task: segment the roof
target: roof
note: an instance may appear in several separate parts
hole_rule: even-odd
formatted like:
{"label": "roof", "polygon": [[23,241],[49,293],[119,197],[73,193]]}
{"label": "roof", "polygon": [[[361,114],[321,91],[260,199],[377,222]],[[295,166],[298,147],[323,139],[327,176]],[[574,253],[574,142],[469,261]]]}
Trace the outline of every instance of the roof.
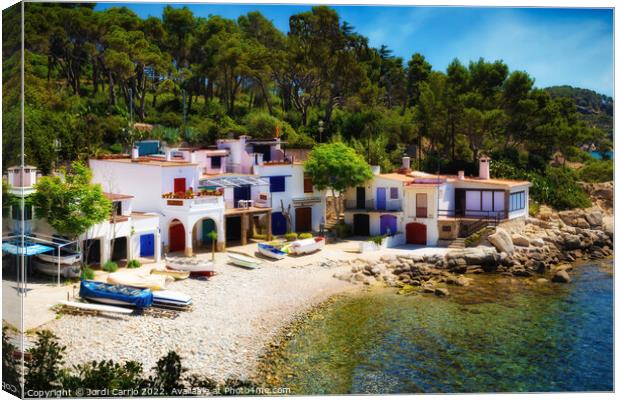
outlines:
{"label": "roof", "polygon": [[[483,184],[498,185],[512,187],[526,185],[530,185],[530,181],[493,178],[485,179],[477,177],[464,177],[463,179],[459,179],[457,175],[439,175],[426,173],[419,171],[413,171],[409,174],[414,178],[414,184],[440,184],[444,182],[457,183],[461,182]],[[432,182],[433,179],[437,181]]]}
{"label": "roof", "polygon": [[[7,170],[18,170],[22,168],[21,166],[14,166],[7,168]],[[23,168],[26,169],[37,169],[37,167],[30,165],[24,165]]]}
{"label": "roof", "polygon": [[180,160],[175,160],[167,161],[163,158],[147,157],[140,157],[136,160],[132,160],[129,156],[121,158],[98,158],[94,160],[112,162],[130,164],[148,165],[152,166],[169,167],[176,167],[197,166],[198,164]]}
{"label": "roof", "polygon": [[112,193],[104,192],[103,195],[110,200],[114,201],[117,200],[124,200],[134,198],[134,196],[130,195],[120,194],[116,193]]}
{"label": "roof", "polygon": [[263,185],[268,185],[271,183],[265,179],[258,177],[254,175],[243,175],[234,174],[230,175],[222,175],[214,177],[204,178],[200,180],[200,186],[234,187],[240,187],[244,185],[250,185],[254,186]]}
{"label": "roof", "polygon": [[393,180],[395,180],[406,183],[413,183],[414,180],[413,177],[397,173],[386,173],[384,174],[379,174],[378,176],[382,178]]}

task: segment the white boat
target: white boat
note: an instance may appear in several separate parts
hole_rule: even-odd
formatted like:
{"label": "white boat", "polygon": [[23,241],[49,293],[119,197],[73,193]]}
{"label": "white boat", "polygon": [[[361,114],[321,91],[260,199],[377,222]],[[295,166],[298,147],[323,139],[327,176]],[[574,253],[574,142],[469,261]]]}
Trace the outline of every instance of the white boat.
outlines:
{"label": "white boat", "polygon": [[[81,253],[67,253],[63,254],[61,251],[60,258],[60,264],[66,265],[70,265],[75,264],[80,262],[81,257]],[[45,262],[57,264],[59,259],[58,254],[37,254],[37,258]]]}
{"label": "white boat", "polygon": [[325,238],[320,236],[312,238],[299,240],[292,242],[288,249],[290,253],[297,254],[306,254],[314,252],[319,250],[323,248],[325,244]]}
{"label": "white boat", "polygon": [[260,261],[255,258],[243,255],[234,253],[227,253],[229,260],[232,264],[248,268],[256,269],[260,265]]}
{"label": "white boat", "polygon": [[[39,272],[45,275],[57,277],[59,271],[58,264],[54,263],[43,262],[39,260],[34,260],[33,264],[35,269]],[[65,278],[76,278],[80,276],[81,270],[79,264],[73,265],[66,265],[60,264],[60,275]]]}
{"label": "white boat", "polygon": [[283,259],[287,254],[276,247],[268,244],[263,243],[259,243],[258,245],[258,249],[259,253],[267,257],[274,259]]}
{"label": "white boat", "polygon": [[175,270],[164,268],[166,269],[154,269],[150,270],[151,274],[169,276],[173,278],[175,280],[182,280],[186,279],[190,276],[190,272],[189,271],[185,271]]}
{"label": "white boat", "polygon": [[153,294],[153,300],[155,305],[160,304],[166,306],[187,307],[192,304],[192,299],[189,295],[179,292],[170,290],[154,291]]}
{"label": "white boat", "polygon": [[199,275],[212,276],[214,273],[214,264],[212,261],[202,260],[191,258],[172,257],[168,257],[164,260],[166,265],[170,269],[180,271],[185,271],[189,272],[194,275]]}
{"label": "white boat", "polygon": [[123,314],[130,314],[134,311],[132,309],[120,307],[98,304],[80,302],[72,301],[60,301],[59,304],[70,307],[85,310],[104,312],[118,313]]}
{"label": "white boat", "polygon": [[117,272],[113,273],[110,273],[107,278],[107,282],[111,284],[123,285],[138,288],[146,288],[154,291],[159,290],[163,290],[173,278],[161,275],[147,275],[139,273],[121,272]]}

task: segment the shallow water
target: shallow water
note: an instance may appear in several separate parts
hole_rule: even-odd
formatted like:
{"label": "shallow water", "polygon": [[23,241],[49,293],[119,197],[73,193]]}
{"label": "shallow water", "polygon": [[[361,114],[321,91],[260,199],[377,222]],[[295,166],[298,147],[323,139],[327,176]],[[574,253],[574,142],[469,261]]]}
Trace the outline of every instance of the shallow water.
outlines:
{"label": "shallow water", "polygon": [[568,391],[613,391],[613,285],[612,264],[582,265],[573,272],[573,284],[563,285],[497,277],[479,277],[473,288],[450,288],[451,296],[444,298],[423,294],[407,296],[395,295],[393,290],[378,290],[342,297],[318,314],[314,315],[274,358],[277,380],[296,394],[386,393],[523,392]]}

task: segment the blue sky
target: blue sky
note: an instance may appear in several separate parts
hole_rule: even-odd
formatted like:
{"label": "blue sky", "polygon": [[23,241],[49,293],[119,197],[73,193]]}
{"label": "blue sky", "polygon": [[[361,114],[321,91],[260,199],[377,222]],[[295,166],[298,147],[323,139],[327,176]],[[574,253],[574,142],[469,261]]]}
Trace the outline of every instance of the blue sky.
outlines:
{"label": "blue sky", "polygon": [[[464,63],[483,57],[488,60],[502,59],[513,70],[525,70],[534,78],[538,87],[565,84],[592,89],[607,95],[613,95],[613,11],[608,9],[511,8],[368,6],[335,6],[342,19],[354,26],[356,31],[369,38],[370,44],[375,47],[385,44],[406,61],[415,51],[423,54],[436,70],[444,71],[451,60],[456,57]],[[198,16],[218,15],[229,18],[235,18],[250,11],[259,10],[282,31],[287,32],[289,15],[309,10],[310,6],[284,5],[179,4],[188,7]],[[165,3],[99,3],[96,9],[125,5],[142,17],[153,16],[161,17]]]}

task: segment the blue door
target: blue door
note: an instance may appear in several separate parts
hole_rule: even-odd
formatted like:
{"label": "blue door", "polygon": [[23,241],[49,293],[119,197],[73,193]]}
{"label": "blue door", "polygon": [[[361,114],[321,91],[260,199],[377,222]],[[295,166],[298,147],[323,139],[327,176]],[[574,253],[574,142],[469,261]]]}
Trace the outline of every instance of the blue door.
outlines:
{"label": "blue door", "polygon": [[282,235],[286,233],[287,223],[286,224],[286,219],[283,214],[282,212],[275,212],[273,213],[272,214],[272,234],[275,235]]}
{"label": "blue door", "polygon": [[154,256],[154,234],[145,234],[140,236],[140,256],[143,257],[149,257]]}
{"label": "blue door", "polygon": [[380,235],[395,235],[397,231],[397,220],[396,216],[392,215],[380,215]]}
{"label": "blue door", "polygon": [[377,188],[377,192],[376,207],[379,210],[385,210],[386,208],[386,188]]}
{"label": "blue door", "polygon": [[211,237],[209,236],[210,232],[214,231],[217,233],[215,222],[211,219],[204,219],[202,222],[202,238],[203,244],[208,245],[206,244],[211,245],[212,241]]}

